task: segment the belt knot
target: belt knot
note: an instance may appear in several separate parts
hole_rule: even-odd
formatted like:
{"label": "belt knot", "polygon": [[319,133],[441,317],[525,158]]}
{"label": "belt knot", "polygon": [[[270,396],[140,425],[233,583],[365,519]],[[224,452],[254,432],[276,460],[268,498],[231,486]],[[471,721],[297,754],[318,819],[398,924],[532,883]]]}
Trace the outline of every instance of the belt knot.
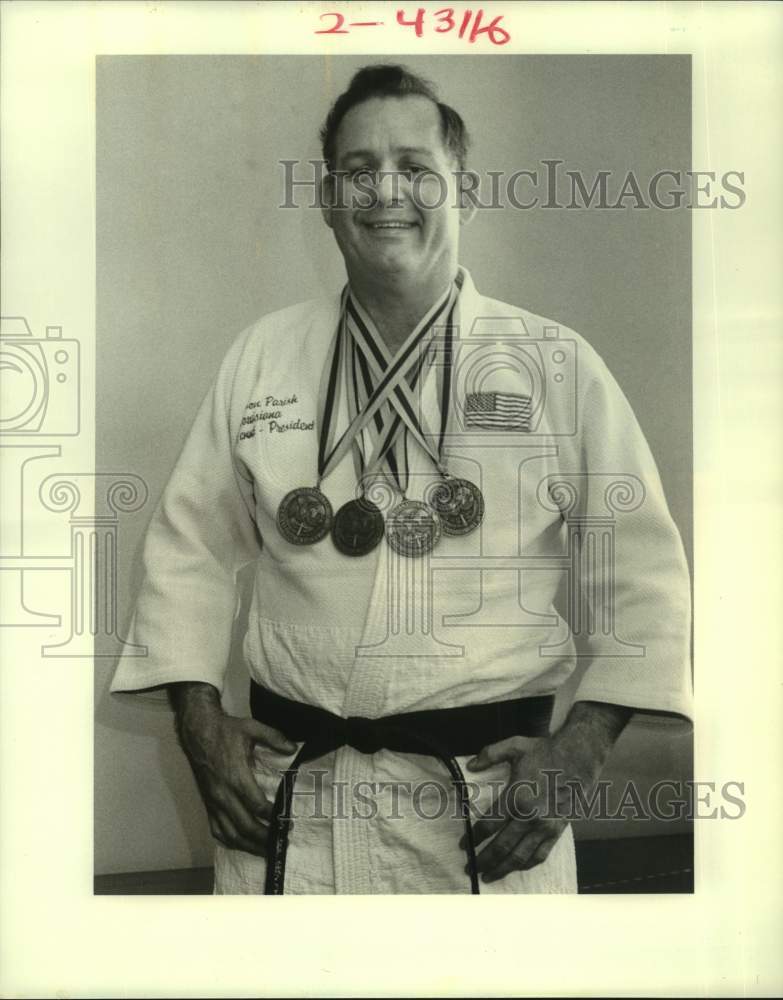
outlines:
{"label": "belt knot", "polygon": [[377,753],[384,745],[384,739],[383,726],[378,724],[377,720],[359,716],[350,716],[345,719],[345,742],[358,751],[365,754]]}

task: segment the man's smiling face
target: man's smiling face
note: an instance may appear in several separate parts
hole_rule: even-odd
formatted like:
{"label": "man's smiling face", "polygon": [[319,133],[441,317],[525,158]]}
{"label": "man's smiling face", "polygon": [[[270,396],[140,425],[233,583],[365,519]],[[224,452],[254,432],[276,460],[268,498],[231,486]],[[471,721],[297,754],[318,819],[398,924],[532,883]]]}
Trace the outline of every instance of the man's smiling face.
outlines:
{"label": "man's smiling face", "polygon": [[[364,281],[381,282],[408,278],[418,284],[431,281],[435,289],[447,283],[456,269],[460,220],[460,211],[456,206],[454,171],[458,168],[449,151],[444,147],[439,111],[432,101],[420,96],[371,98],[352,108],[341,121],[336,138],[335,171],[347,178],[336,196],[341,207],[324,209],[324,217],[334,234],[344,258],[349,278],[362,276]],[[327,203],[335,193],[334,188],[326,192]]]}

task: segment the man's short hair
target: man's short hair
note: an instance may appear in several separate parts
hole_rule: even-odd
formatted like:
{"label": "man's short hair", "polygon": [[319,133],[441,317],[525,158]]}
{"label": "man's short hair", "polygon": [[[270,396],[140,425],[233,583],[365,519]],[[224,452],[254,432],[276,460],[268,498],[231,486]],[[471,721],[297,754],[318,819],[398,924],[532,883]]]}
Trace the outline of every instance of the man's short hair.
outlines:
{"label": "man's short hair", "polygon": [[329,171],[335,169],[336,139],[339,126],[348,111],[367,100],[376,97],[393,97],[422,96],[432,101],[440,114],[443,145],[454,157],[460,170],[464,170],[470,140],[464,121],[454,109],[439,100],[434,85],[401,65],[391,64],[376,64],[363,67],[355,73],[347,89],[335,101],[328,114],[320,133],[323,155]]}

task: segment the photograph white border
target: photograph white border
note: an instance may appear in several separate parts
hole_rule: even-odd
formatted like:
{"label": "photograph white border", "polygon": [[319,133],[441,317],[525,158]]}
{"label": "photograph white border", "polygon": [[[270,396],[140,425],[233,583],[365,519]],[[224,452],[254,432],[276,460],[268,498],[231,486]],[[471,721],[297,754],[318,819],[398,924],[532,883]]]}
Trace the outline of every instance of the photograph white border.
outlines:
{"label": "photograph white border", "polygon": [[[443,897],[297,898],[92,896],[92,752],[93,673],[90,660],[42,659],[40,630],[6,629],[0,636],[0,993],[20,996],[553,995],[770,996],[782,988],[781,815],[780,552],[781,397],[780,386],[782,154],[780,137],[783,9],[773,4],[487,3],[484,11],[502,16],[512,41],[501,47],[473,46],[487,53],[691,53],[693,60],[693,168],[744,171],[747,202],[737,211],[693,211],[696,780],[744,780],[747,811],[741,820],[697,821],[694,895]],[[180,53],[466,53],[468,45],[454,36],[389,33],[315,36],[319,14],[344,4],[226,3],[2,3],[2,313],[26,316],[35,332],[54,322],[82,343],[83,431],[61,445],[70,467],[94,468],[95,302],[95,57],[101,54]],[[388,18],[392,4],[350,4],[353,20]]]}

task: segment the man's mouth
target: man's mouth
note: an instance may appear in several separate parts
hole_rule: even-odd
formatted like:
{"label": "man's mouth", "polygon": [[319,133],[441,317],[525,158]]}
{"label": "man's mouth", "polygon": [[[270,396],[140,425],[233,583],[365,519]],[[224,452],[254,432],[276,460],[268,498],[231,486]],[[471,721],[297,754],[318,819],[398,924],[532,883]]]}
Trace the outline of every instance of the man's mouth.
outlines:
{"label": "man's mouth", "polygon": [[396,220],[394,221],[381,221],[364,223],[373,230],[392,229],[410,229],[415,227],[416,223]]}

